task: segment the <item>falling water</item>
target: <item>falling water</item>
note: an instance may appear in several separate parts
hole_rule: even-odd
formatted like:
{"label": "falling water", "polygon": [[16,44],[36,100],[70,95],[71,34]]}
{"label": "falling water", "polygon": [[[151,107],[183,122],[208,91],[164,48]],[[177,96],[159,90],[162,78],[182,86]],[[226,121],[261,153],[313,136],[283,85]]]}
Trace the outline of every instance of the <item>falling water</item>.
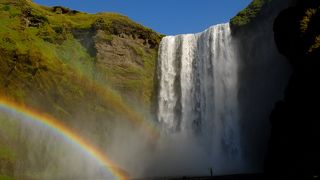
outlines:
{"label": "falling water", "polygon": [[158,76],[160,87],[158,102],[158,120],[162,126],[163,132],[167,134],[185,133],[198,138],[202,145],[206,147],[213,162],[218,165],[222,162],[226,164],[235,164],[235,161],[241,159],[240,137],[237,94],[238,90],[238,63],[236,49],[233,45],[229,23],[214,26],[201,33],[165,37],[161,43],[159,53]]}

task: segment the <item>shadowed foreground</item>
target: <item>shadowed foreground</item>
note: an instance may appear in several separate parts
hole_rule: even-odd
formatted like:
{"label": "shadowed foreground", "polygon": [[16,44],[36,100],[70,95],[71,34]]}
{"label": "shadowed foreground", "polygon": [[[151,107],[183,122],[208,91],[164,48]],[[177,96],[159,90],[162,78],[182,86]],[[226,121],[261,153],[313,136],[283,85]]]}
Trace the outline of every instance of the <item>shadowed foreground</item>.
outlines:
{"label": "shadowed foreground", "polygon": [[134,179],[137,180],[212,180],[210,179],[215,180],[263,180],[267,178],[264,178],[263,174],[243,174],[241,175],[235,175],[217,176],[202,176],[186,177],[188,176],[182,177],[166,177],[152,178],[138,179]]}

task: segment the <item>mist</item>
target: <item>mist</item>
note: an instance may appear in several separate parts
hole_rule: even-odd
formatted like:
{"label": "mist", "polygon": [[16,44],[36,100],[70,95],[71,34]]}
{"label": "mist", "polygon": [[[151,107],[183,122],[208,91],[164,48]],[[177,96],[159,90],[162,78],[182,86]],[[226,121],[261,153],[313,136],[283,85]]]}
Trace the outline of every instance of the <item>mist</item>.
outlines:
{"label": "mist", "polygon": [[[76,129],[76,133],[85,138],[101,150],[116,163],[114,165],[126,172],[130,178],[180,177],[185,176],[210,176],[210,168],[213,168],[214,175],[234,173],[240,170],[236,168],[238,165],[234,164],[235,168],[230,171],[225,171],[228,164],[224,164],[223,160],[213,156],[208,145],[202,141],[200,136],[195,136],[193,132],[169,132],[161,128],[159,124],[156,130],[162,134],[156,138],[152,138],[146,135],[145,130],[136,127],[129,123],[124,119],[120,119],[114,120],[112,125],[108,125],[101,123],[98,131],[96,123],[81,123],[86,117],[75,119],[74,122],[78,122],[77,125],[73,125],[72,129]],[[29,178],[34,179],[113,179],[112,174],[102,165],[89,155],[85,151],[76,144],[68,140],[63,136],[42,123],[31,121],[31,120],[13,112],[0,112],[6,123],[13,123],[18,124],[16,131],[18,138],[12,143],[15,143],[19,161],[15,166],[15,177]],[[105,119],[103,121],[107,122],[109,120]],[[99,138],[95,135],[99,133]],[[150,118],[149,121],[155,121]]]}
{"label": "mist", "polygon": [[[160,131],[160,136],[156,138],[147,137],[144,129],[140,129],[122,122],[124,121],[119,121],[112,128],[112,135],[105,138],[110,140],[107,150],[107,154],[114,159],[115,162],[128,173],[130,178],[141,178],[172,177],[195,176],[210,176],[210,168],[212,168],[214,175],[231,174],[239,173],[243,172],[244,167],[235,159],[229,158],[230,162],[225,162],[225,158],[221,157],[216,157],[209,142],[204,141],[203,137],[195,135],[193,131],[169,132],[158,124],[155,130]],[[154,121],[153,119],[149,119],[149,121]]]}

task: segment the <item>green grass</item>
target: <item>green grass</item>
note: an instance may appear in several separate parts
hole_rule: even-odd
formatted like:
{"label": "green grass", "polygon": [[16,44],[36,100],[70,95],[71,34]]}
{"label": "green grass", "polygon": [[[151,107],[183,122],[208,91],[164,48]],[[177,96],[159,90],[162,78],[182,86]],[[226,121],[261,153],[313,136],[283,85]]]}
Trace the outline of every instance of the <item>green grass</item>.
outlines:
{"label": "green grass", "polygon": [[81,72],[86,73],[87,76],[92,77],[94,69],[94,58],[90,57],[90,55],[88,54],[86,49],[76,40],[72,38],[68,38],[67,40],[62,43],[62,44],[55,47],[55,53],[58,59],[60,59],[62,62],[67,64],[71,66]]}
{"label": "green grass", "polygon": [[151,103],[151,97],[154,90],[154,74],[156,66],[157,50],[151,50],[150,52],[146,52],[142,46],[136,45],[131,45],[130,47],[137,56],[142,59],[141,65],[123,64],[106,67],[100,67],[106,72],[106,76],[108,80],[112,85],[114,87],[128,96],[132,96],[133,95],[143,104],[150,107]]}
{"label": "green grass", "polygon": [[19,132],[19,124],[11,119],[6,115],[1,112],[0,113],[0,178],[1,180],[7,178],[12,178],[13,173],[13,166],[15,165],[17,158],[17,151],[16,144],[18,144]]}
{"label": "green grass", "polygon": [[300,31],[303,33],[305,33],[308,29],[309,24],[312,17],[315,16],[318,10],[317,9],[313,9],[309,8],[311,9],[307,9],[305,13],[305,15],[300,22]]}
{"label": "green grass", "polygon": [[0,179],[3,180],[14,180],[14,178],[9,176],[4,175],[0,175]]}
{"label": "green grass", "polygon": [[11,149],[6,145],[1,145],[0,143],[0,159],[7,159],[11,161],[13,161],[15,158],[15,156]]}
{"label": "green grass", "polygon": [[244,26],[250,23],[261,11],[265,4],[269,3],[273,0],[253,0],[249,5],[248,7],[241,11],[234,17],[230,20],[231,27],[237,28],[240,27]]}
{"label": "green grass", "polygon": [[97,40],[98,38],[101,42],[102,41],[110,43],[114,40],[114,35],[101,32],[98,32],[97,35]]}
{"label": "green grass", "polygon": [[[0,0],[0,95],[5,96],[28,105],[38,110],[49,114],[63,121],[67,124],[85,124],[85,121],[93,122],[97,125],[113,123],[114,119],[131,120],[135,121],[140,118],[138,113],[133,109],[131,104],[140,104],[139,108],[149,109],[154,88],[154,76],[158,45],[162,36],[122,15],[111,13],[88,14],[64,9],[54,11],[54,8],[40,6],[30,2],[17,0]],[[85,46],[72,34],[75,29],[83,29],[97,32],[96,40],[108,43],[115,41],[125,41],[122,35],[128,38],[129,43],[127,47],[133,54],[141,59],[141,64],[129,63],[116,66],[99,64],[96,57],[89,53]],[[24,157],[21,151],[16,152],[16,148],[19,131],[19,125],[9,121],[0,114],[0,158],[5,159],[12,164]],[[5,170],[10,173],[0,175],[0,179],[11,178],[11,171]],[[107,132],[96,132],[93,136],[98,138]],[[86,116],[79,121],[79,110]],[[151,46],[143,45],[142,40]],[[26,19],[31,22],[27,27]]]}
{"label": "green grass", "polygon": [[[151,30],[136,23],[124,16],[112,13],[101,13],[96,15],[83,13],[79,13],[71,15],[67,14],[59,14],[52,12],[52,8],[43,7],[32,3],[23,4],[19,9],[26,9],[30,8],[33,15],[37,17],[43,17],[49,21],[38,27],[21,28],[21,18],[16,16],[10,16],[9,11],[20,12],[24,10],[17,11],[20,6],[7,5],[3,5],[7,11],[1,11],[0,28],[0,48],[10,53],[9,54],[6,61],[1,61],[3,67],[8,71],[11,65],[17,64],[14,70],[16,76],[9,80],[17,80],[24,81],[29,78],[37,80],[37,87],[43,91],[48,91],[53,87],[57,87],[58,93],[63,97],[65,92],[59,90],[58,82],[64,83],[63,79],[68,79],[66,74],[64,75],[60,72],[75,71],[79,74],[84,74],[90,78],[96,75],[95,69],[94,58],[90,56],[84,47],[72,36],[71,29],[78,28],[90,28],[97,25],[97,20],[101,20],[104,25],[101,29],[106,32],[101,40],[108,41],[112,41],[114,36],[110,32],[132,34],[133,32],[137,36],[144,35],[150,41],[160,41],[160,36],[156,35]],[[114,77],[120,77],[125,82],[121,85],[128,91],[137,92],[145,82],[143,78],[145,75],[152,76],[154,71],[150,66],[150,61],[155,61],[155,51],[151,53],[143,53],[145,47],[139,47],[133,46],[132,49],[140,56],[144,59],[147,59],[145,69],[133,66],[117,70],[113,69],[109,70]],[[18,93],[8,92],[17,99],[23,99],[27,93],[22,88],[14,86]],[[66,82],[62,87],[78,92],[77,94],[83,94],[82,87],[76,87],[69,82]],[[12,54],[18,54],[18,63],[12,61]],[[41,75],[40,79],[33,77],[32,72],[37,71]],[[22,57],[20,61],[20,56],[27,56],[32,62],[26,62]],[[105,82],[106,86],[113,83]],[[17,81],[10,84],[19,84]],[[35,58],[39,62],[33,62]],[[139,82],[143,79],[142,83]]]}

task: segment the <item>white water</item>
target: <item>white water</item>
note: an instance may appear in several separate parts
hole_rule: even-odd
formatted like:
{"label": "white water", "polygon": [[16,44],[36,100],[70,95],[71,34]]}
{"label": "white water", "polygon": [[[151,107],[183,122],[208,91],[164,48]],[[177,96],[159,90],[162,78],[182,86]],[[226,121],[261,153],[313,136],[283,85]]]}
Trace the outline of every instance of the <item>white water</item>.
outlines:
{"label": "white water", "polygon": [[219,173],[234,172],[238,170],[241,163],[240,131],[238,109],[238,64],[237,53],[231,35],[229,24],[220,24],[212,27],[201,33],[165,37],[160,44],[158,63],[158,77],[160,88],[158,99],[158,120],[162,126],[163,132],[168,136],[173,136],[179,134],[183,134],[189,137],[196,138],[199,145],[203,147],[207,153],[208,158]]}

